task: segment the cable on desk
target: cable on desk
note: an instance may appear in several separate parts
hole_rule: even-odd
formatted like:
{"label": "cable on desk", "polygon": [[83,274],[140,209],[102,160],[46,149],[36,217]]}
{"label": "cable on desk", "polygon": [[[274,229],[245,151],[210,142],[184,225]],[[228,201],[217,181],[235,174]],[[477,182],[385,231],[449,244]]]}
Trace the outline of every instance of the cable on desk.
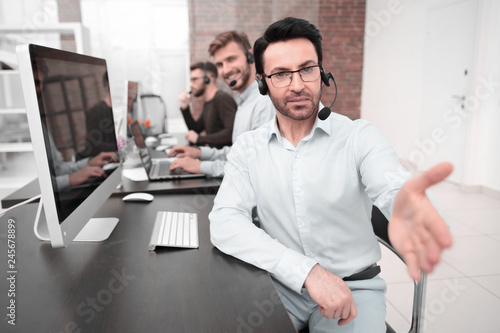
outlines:
{"label": "cable on desk", "polygon": [[20,206],[27,204],[37,199],[41,198],[41,194],[38,195],[33,197],[15,205],[6,209],[2,210],[0,213],[0,217],[9,211]]}

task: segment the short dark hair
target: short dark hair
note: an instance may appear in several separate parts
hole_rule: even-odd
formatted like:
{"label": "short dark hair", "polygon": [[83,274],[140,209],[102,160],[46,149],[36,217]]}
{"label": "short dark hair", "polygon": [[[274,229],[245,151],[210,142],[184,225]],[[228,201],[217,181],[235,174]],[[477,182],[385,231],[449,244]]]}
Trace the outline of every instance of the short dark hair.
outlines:
{"label": "short dark hair", "polygon": [[288,17],[270,25],[266,30],[263,36],[259,38],[255,41],[253,50],[254,50],[256,73],[260,74],[264,74],[263,65],[263,54],[269,45],[269,44],[277,42],[300,38],[306,38],[314,45],[318,58],[319,65],[322,65],[322,46],[321,42],[322,38],[320,31],[316,26],[306,20],[292,17]]}
{"label": "short dark hair", "polygon": [[199,62],[190,66],[190,71],[192,71],[196,69],[200,69],[208,74],[209,73],[215,80],[218,76],[218,71],[215,65],[211,62]]}

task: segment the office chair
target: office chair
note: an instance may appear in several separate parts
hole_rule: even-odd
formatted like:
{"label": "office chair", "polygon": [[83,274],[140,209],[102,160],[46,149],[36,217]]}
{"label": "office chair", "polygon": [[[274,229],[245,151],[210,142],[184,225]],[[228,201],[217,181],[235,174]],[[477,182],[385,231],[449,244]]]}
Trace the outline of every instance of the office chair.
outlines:
{"label": "office chair", "polygon": [[[420,282],[414,281],[414,293],[413,300],[412,319],[409,333],[419,333],[423,332],[423,317],[425,305],[425,295],[427,275],[423,272],[421,272],[421,278]],[[374,232],[380,244],[384,245],[400,259],[404,262],[402,257],[392,246],[388,236],[388,220],[376,206],[373,206],[371,220]],[[394,329],[386,321],[386,333],[396,333]],[[298,333],[309,333],[309,328],[304,328]]]}
{"label": "office chair", "polygon": [[147,135],[156,135],[161,134],[166,132],[167,124],[167,113],[166,106],[161,96],[153,94],[141,94],[140,97],[142,109],[143,119],[151,119],[151,124],[147,131]]}
{"label": "office chair", "polygon": [[[421,277],[420,281],[414,281],[414,293],[413,300],[412,319],[409,333],[418,333],[423,332],[423,326],[424,322],[423,319],[425,307],[425,295],[427,278],[427,274],[421,271]],[[388,221],[382,213],[377,207],[373,206],[372,211],[372,216],[371,220],[375,235],[377,236],[378,241],[396,255],[400,259],[404,262],[402,257],[392,246],[388,236]],[[387,333],[395,333],[394,329],[386,322]]]}

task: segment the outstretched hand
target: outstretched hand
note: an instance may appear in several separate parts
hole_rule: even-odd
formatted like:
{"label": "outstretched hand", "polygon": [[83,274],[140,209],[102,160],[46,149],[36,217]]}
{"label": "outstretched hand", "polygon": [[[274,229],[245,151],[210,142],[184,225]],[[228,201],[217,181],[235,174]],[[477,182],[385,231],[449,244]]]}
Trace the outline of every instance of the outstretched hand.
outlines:
{"label": "outstretched hand", "polygon": [[452,245],[452,237],[445,222],[424,192],[431,186],[440,182],[450,175],[454,167],[446,161],[431,168],[422,174],[412,178],[403,185],[395,197],[392,214],[388,229],[390,241],[394,247],[403,257],[407,265],[411,279],[420,280],[419,268],[427,273],[431,272],[440,259],[441,252]]}

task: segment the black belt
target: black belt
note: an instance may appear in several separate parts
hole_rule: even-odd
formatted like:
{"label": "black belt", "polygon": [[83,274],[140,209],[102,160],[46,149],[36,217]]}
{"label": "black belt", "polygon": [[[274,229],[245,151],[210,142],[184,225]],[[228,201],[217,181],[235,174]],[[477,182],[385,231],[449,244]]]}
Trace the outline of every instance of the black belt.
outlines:
{"label": "black belt", "polygon": [[376,264],[374,264],[362,271],[343,278],[344,281],[349,281],[364,280],[371,279],[378,275],[381,271],[381,267]]}

